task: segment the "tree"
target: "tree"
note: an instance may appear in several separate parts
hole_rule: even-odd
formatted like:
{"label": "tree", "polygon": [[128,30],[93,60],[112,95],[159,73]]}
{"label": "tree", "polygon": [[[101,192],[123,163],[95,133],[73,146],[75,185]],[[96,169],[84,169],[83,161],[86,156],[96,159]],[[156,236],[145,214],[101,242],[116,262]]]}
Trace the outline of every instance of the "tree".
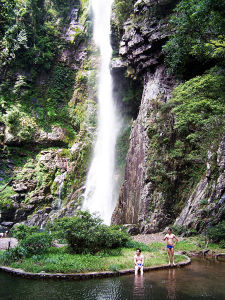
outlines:
{"label": "tree", "polygon": [[197,59],[206,61],[213,58],[224,61],[225,53],[225,0],[183,0],[176,7],[175,12],[170,21],[171,23],[173,33],[164,48],[165,53],[166,51],[166,61],[169,67],[172,72],[182,73],[185,69],[190,60],[191,55]]}

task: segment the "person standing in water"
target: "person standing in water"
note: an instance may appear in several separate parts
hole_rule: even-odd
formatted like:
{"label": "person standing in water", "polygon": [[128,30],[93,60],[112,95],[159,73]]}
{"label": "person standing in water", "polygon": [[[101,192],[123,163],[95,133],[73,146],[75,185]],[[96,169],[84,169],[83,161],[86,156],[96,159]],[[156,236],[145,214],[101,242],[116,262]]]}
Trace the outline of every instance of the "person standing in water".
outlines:
{"label": "person standing in water", "polygon": [[141,250],[139,249],[138,249],[137,248],[136,253],[134,257],[135,271],[135,275],[139,274],[138,273],[138,271],[139,269],[142,276],[143,274],[144,258],[145,257],[141,254]]}
{"label": "person standing in water", "polygon": [[[169,265],[171,265],[171,257],[172,255],[173,265],[175,265],[174,258],[174,247],[178,241],[177,237],[172,233],[172,229],[170,228],[168,228],[168,232],[165,236],[163,240],[167,240],[167,251],[168,255]],[[175,244],[174,242],[175,239]]]}

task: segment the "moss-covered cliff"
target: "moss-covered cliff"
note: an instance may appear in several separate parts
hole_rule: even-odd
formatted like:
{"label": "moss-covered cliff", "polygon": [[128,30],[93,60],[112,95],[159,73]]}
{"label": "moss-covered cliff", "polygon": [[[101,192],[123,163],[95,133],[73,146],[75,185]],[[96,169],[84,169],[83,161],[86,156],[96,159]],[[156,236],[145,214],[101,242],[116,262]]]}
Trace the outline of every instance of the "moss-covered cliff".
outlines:
{"label": "moss-covered cliff", "polygon": [[[96,124],[95,115],[95,85],[96,51],[91,43],[91,31],[88,18],[88,1],[56,1],[15,1],[10,4],[6,1],[3,12],[4,26],[1,32],[1,87],[0,110],[0,165],[1,169],[0,178],[0,196],[1,222],[11,224],[24,221],[29,224],[45,225],[47,221],[60,215],[73,214],[76,208],[80,206],[80,197],[85,180],[91,149],[93,134]],[[21,40],[22,33],[24,38]]]}

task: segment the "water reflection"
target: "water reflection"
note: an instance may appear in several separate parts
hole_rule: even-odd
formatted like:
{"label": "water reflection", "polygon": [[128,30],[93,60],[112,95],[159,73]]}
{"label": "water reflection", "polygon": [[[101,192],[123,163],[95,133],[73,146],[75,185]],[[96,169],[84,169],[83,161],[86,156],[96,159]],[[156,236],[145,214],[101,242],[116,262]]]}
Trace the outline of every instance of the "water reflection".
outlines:
{"label": "water reflection", "polygon": [[176,269],[169,269],[168,272],[168,281],[167,286],[168,294],[167,299],[173,300],[176,299]]}
{"label": "water reflection", "polygon": [[134,296],[138,296],[136,297],[140,296],[138,297],[144,296],[144,275],[137,275],[135,276],[134,277],[134,293],[133,291]]}

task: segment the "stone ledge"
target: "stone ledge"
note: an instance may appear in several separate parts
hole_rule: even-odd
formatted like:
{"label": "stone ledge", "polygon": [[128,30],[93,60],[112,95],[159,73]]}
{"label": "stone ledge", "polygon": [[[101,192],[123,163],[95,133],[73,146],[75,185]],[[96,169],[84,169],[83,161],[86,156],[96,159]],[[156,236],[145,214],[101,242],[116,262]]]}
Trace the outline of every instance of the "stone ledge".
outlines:
{"label": "stone ledge", "polygon": [[[30,279],[57,279],[78,280],[82,280],[96,278],[104,278],[116,276],[132,274],[134,273],[134,269],[121,270],[121,271],[116,272],[108,271],[102,272],[80,273],[62,274],[64,273],[36,273],[26,272],[22,270],[8,267],[0,266],[0,271],[3,271],[9,273],[13,275],[22,277]],[[148,267],[144,267],[144,272],[149,271],[153,271],[166,269],[183,267],[190,264],[191,263],[191,259],[185,255],[186,261],[178,263],[174,266],[164,265],[160,266]]]}

